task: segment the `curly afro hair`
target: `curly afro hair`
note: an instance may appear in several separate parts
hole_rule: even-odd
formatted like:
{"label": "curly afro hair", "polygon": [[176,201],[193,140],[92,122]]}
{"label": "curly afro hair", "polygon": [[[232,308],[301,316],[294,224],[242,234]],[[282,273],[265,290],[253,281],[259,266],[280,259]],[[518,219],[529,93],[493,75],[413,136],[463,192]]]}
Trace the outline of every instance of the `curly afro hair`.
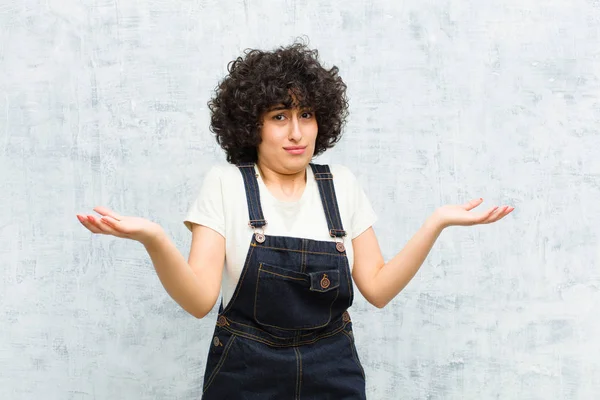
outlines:
{"label": "curly afro hair", "polygon": [[326,69],[320,65],[317,50],[311,50],[305,44],[295,43],[286,47],[282,47],[270,52],[253,49],[246,50],[243,57],[239,57],[228,64],[228,74],[215,89],[214,97],[207,103],[211,113],[211,130],[216,136],[217,141],[225,151],[228,162],[234,164],[258,161],[257,147],[261,141],[260,132],[262,115],[275,105],[283,104],[290,109],[293,105],[312,110],[316,116],[318,127],[314,156],[318,155],[334,145],[340,138],[348,113],[348,103],[346,95],[346,85],[338,74],[338,68],[334,66],[330,69]]}

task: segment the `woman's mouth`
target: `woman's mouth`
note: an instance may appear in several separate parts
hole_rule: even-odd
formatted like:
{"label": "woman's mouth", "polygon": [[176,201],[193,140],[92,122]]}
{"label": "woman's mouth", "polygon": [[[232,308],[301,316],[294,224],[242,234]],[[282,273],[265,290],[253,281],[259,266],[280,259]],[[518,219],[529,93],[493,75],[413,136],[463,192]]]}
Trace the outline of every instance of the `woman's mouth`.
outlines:
{"label": "woman's mouth", "polygon": [[292,146],[290,147],[284,147],[285,150],[289,153],[295,155],[299,155],[304,153],[306,149],[306,146]]}

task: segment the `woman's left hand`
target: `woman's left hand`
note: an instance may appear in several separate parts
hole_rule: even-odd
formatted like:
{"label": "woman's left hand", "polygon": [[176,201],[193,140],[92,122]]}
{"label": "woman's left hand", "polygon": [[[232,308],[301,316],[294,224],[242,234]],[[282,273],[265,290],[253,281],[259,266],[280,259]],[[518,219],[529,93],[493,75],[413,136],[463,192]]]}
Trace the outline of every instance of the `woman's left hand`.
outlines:
{"label": "woman's left hand", "polygon": [[493,223],[503,218],[515,209],[510,206],[494,207],[482,212],[473,212],[471,211],[482,203],[484,199],[477,199],[461,205],[446,205],[437,209],[434,214],[435,219],[444,227],[453,226],[468,226]]}

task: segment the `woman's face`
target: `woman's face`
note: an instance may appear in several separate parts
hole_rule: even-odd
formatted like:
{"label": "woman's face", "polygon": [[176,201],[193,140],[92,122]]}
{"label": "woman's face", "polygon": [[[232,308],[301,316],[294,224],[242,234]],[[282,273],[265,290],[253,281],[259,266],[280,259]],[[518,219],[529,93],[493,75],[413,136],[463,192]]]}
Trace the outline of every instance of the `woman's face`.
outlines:
{"label": "woman's face", "polygon": [[261,130],[261,142],[258,147],[258,162],[277,172],[285,174],[297,173],[305,169],[312,159],[315,148],[315,143],[318,132],[317,118],[311,110],[297,107],[289,108],[281,105],[270,108],[263,116]]}

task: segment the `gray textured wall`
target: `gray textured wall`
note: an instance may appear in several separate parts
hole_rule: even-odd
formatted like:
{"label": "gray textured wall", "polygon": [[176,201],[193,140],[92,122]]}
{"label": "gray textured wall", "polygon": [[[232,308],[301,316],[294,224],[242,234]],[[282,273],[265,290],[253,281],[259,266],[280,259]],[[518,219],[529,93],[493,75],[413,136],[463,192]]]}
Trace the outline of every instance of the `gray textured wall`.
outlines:
{"label": "gray textured wall", "polygon": [[517,211],[497,225],[446,230],[416,278],[385,310],[376,310],[359,298],[353,310],[360,356],[367,370],[369,399],[594,399],[600,394],[600,249],[598,242],[600,175],[600,4],[598,0],[406,1],[347,1],[338,7],[327,1],[146,1],[0,0],[0,399],[197,399],[215,315],[199,321],[182,312],[163,290],[142,247],[138,243],[90,235],[74,217],[102,203],[125,214],[145,216],[162,224],[186,255],[191,238],[181,221],[209,166],[224,157],[209,133],[206,101],[229,61],[247,47],[271,48],[307,34],[328,65],[337,64],[349,86],[352,115],[343,141],[320,161],[345,163],[358,175],[381,218],[376,227],[386,258],[393,256],[436,206],[482,195],[489,204],[514,204]]}

